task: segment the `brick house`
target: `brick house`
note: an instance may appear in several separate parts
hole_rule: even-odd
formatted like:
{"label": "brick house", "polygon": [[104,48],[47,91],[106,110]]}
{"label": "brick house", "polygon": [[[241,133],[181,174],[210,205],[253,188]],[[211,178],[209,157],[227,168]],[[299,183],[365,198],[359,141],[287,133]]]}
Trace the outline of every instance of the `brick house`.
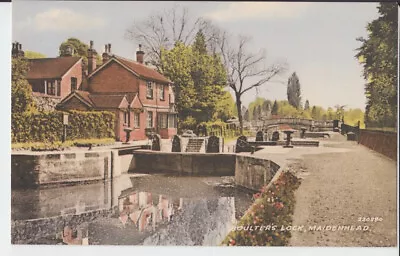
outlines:
{"label": "brick house", "polygon": [[[83,79],[83,62],[81,57],[72,57],[71,55],[53,58],[49,58],[27,59],[29,68],[29,70],[26,75],[28,82],[32,87],[34,99],[39,110],[53,110],[60,101],[74,90],[80,89]],[[17,43],[13,43],[12,54],[13,57],[24,56],[21,44]]]}
{"label": "brick house", "polygon": [[143,64],[144,52],[140,49],[136,52],[137,60],[135,61],[111,54],[111,44],[105,45],[105,51],[102,55],[103,63],[99,68],[96,64],[96,53],[93,47],[92,40],[88,52],[88,75],[83,81],[81,87],[77,90],[72,91],[58,104],[57,108],[63,110],[106,110],[114,113],[116,118],[115,123],[115,135],[117,140],[122,141],[126,140],[125,128],[132,128],[130,140],[141,140],[146,139],[146,129],[153,130],[163,138],[170,138],[177,133],[176,124],[176,113],[174,109],[173,83],[161,74],[147,65]]}

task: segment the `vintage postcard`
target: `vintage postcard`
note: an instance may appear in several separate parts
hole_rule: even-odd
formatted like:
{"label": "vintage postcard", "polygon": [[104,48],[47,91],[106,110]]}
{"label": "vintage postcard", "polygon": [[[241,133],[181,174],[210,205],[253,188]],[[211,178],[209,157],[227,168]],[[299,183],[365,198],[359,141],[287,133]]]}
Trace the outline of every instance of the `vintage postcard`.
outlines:
{"label": "vintage postcard", "polygon": [[15,245],[125,245],[170,246],[338,247],[398,247],[397,198],[398,68],[398,3],[390,3],[178,2],[37,1],[16,1],[12,3],[11,84],[11,243]]}

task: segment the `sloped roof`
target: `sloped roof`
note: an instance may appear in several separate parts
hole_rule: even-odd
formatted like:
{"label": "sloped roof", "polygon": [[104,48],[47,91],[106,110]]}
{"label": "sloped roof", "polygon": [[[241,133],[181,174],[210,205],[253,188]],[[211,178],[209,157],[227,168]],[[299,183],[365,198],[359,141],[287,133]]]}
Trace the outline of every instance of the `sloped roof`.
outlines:
{"label": "sloped roof", "polygon": [[58,57],[56,58],[48,58],[32,59],[28,59],[29,65],[29,70],[27,74],[27,79],[55,79],[60,78],[70,70],[82,57]]}
{"label": "sloped roof", "polygon": [[167,78],[155,70],[145,65],[132,60],[127,59],[119,56],[114,55],[113,57],[128,67],[133,71],[143,77],[149,79],[153,79],[161,82],[170,83],[171,81]]}
{"label": "sloped roof", "polygon": [[109,62],[110,64],[113,60],[114,61],[118,63],[126,69],[133,73],[137,76],[141,78],[156,81],[163,83],[172,83],[169,79],[164,76],[157,71],[145,65],[132,60],[121,57],[116,55],[112,55],[110,59],[88,76],[90,77],[94,75],[100,70],[106,67]]}
{"label": "sloped roof", "polygon": [[[129,103],[127,101],[125,95],[109,95],[105,94],[103,95],[89,94],[89,97],[95,107],[100,108],[114,108],[127,107]],[[124,100],[124,98],[126,102],[126,106],[122,106]]]}
{"label": "sloped roof", "polygon": [[74,90],[76,91],[72,92],[60,102],[61,106],[67,102],[72,98],[75,97],[87,105],[94,108],[106,109],[121,108],[126,108],[130,105],[125,95],[121,94],[91,94],[86,91]]}

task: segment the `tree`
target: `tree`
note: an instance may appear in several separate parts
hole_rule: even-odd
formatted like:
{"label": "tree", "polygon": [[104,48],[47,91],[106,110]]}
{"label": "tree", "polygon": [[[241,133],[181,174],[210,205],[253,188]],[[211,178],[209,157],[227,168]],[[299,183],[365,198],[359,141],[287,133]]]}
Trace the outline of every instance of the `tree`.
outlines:
{"label": "tree", "polygon": [[163,71],[162,53],[162,49],[167,50],[171,50],[177,42],[179,42],[186,46],[192,45],[193,42],[198,31],[202,31],[205,43],[209,48],[215,47],[212,43],[218,30],[218,29],[209,22],[200,17],[196,17],[190,14],[187,8],[183,7],[175,6],[173,8],[160,12],[154,13],[147,18],[142,20],[136,21],[134,23],[130,28],[126,30],[125,37],[126,39],[142,44],[147,58],[151,64],[157,67],[159,71]]}
{"label": "tree", "polygon": [[[242,36],[238,36],[238,44],[235,46],[230,45],[227,33],[223,33],[219,39],[219,43],[220,51],[223,57],[224,63],[227,70],[228,85],[234,92],[238,112],[241,134],[243,134],[243,120],[241,110],[242,102],[241,100],[243,95],[252,90],[257,89],[269,82],[274,78],[285,70],[285,64],[276,63],[266,68],[262,66],[266,60],[265,55],[262,51],[257,54],[249,53],[246,49],[250,39]],[[249,84],[248,80],[255,81]]]}
{"label": "tree", "polygon": [[266,117],[268,117],[270,115],[271,111],[271,101],[267,100],[262,104],[262,114]]}
{"label": "tree", "polygon": [[337,120],[341,120],[343,123],[344,119],[344,114],[346,105],[335,105],[336,111],[336,118]]}
{"label": "tree", "polygon": [[316,106],[313,106],[311,111],[311,115],[312,119],[315,119],[313,120],[317,119],[317,111]]}
{"label": "tree", "polygon": [[278,109],[279,107],[277,101],[275,100],[271,110],[271,114],[273,115],[277,115],[278,113]]}
{"label": "tree", "polygon": [[[69,38],[65,41],[60,44],[59,49],[59,54],[60,56],[64,56],[69,54],[69,49],[72,49],[72,56],[75,56],[82,57],[84,65],[87,65],[88,61],[87,59],[88,55],[87,56],[89,46],[78,39],[76,38]],[[99,54],[98,53],[96,61],[98,65],[100,65],[102,61],[102,60]]]}
{"label": "tree", "polygon": [[46,54],[45,56],[44,54],[32,51],[27,50],[23,53],[25,53],[25,57],[28,59],[46,58]]}
{"label": "tree", "polygon": [[245,111],[241,111],[244,113],[243,117],[244,121],[248,121],[246,122],[250,121],[250,116],[249,118],[250,113],[249,115],[249,110],[246,109]]}
{"label": "tree", "polygon": [[213,119],[217,120],[219,119],[225,122],[226,121],[231,118],[235,116],[237,116],[237,112],[235,103],[232,96],[230,92],[224,90],[224,94],[221,98],[217,103],[216,106],[216,110],[214,114],[214,118]]}
{"label": "tree", "polygon": [[299,78],[297,76],[295,72],[289,77],[287,87],[287,97],[290,104],[291,105],[297,109],[299,109],[301,106],[301,94]]}
{"label": "tree", "polygon": [[24,58],[19,57],[12,59],[12,70],[11,93],[11,110],[12,114],[20,114],[26,112],[35,111],[35,106],[34,101],[32,95],[32,89],[27,80],[26,79],[26,74],[28,71],[28,64]]}
{"label": "tree", "polygon": [[362,43],[361,47],[357,49],[357,53],[355,57],[358,58],[363,68],[363,76],[366,81],[365,89],[365,93],[367,100],[365,111],[365,121],[366,125],[375,126],[396,126],[397,122],[397,81],[398,59],[398,41],[397,37],[398,31],[398,8],[396,3],[385,3],[381,2],[378,7],[379,17],[371,22],[367,24],[368,38],[357,38],[357,41]]}
{"label": "tree", "polygon": [[214,54],[208,54],[205,48],[204,35],[199,31],[194,42],[193,46],[187,46],[178,41],[172,50],[162,50],[162,64],[164,67],[164,75],[173,81],[175,85],[176,99],[176,106],[181,121],[190,116],[194,118],[198,124],[204,122],[215,120],[218,115],[217,112],[221,113],[221,108],[229,108],[229,106],[220,106],[223,103],[231,104],[229,92],[223,90],[226,83],[226,75],[224,67],[219,56]]}
{"label": "tree", "polygon": [[310,108],[309,102],[307,99],[305,102],[304,110],[309,110]]}

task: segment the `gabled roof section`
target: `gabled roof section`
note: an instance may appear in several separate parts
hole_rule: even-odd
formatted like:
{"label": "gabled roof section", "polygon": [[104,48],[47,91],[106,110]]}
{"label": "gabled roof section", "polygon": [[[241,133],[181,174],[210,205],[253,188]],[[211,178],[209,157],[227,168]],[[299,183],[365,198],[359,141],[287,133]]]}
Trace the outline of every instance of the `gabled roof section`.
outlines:
{"label": "gabled roof section", "polygon": [[93,94],[89,94],[90,99],[93,103],[96,108],[104,108],[108,109],[117,108],[128,108],[129,104],[127,100],[125,95],[121,95]]}
{"label": "gabled roof section", "polygon": [[70,99],[74,97],[76,98],[86,105],[91,108],[94,107],[93,103],[90,98],[89,96],[89,92],[85,91],[80,91],[76,90],[72,92],[62,100],[59,104],[60,105],[62,105],[69,101]]}
{"label": "gabled roof section", "polygon": [[89,75],[89,78],[96,74],[98,71],[104,68],[110,63],[113,61],[119,64],[129,71],[131,72],[138,77],[146,80],[150,80],[166,84],[167,83],[172,83],[170,80],[155,70],[145,65],[132,60],[127,59],[116,55],[112,55],[110,59],[100,67],[93,72],[93,73]]}
{"label": "gabled roof section", "polygon": [[57,57],[55,58],[48,58],[32,59],[28,59],[29,66],[29,70],[26,77],[28,79],[59,79],[63,77],[77,62],[81,60],[81,57]]}
{"label": "gabled roof section", "polygon": [[132,101],[130,105],[130,108],[135,109],[142,109],[143,107],[143,105],[141,101],[138,96],[138,94],[136,94]]}

